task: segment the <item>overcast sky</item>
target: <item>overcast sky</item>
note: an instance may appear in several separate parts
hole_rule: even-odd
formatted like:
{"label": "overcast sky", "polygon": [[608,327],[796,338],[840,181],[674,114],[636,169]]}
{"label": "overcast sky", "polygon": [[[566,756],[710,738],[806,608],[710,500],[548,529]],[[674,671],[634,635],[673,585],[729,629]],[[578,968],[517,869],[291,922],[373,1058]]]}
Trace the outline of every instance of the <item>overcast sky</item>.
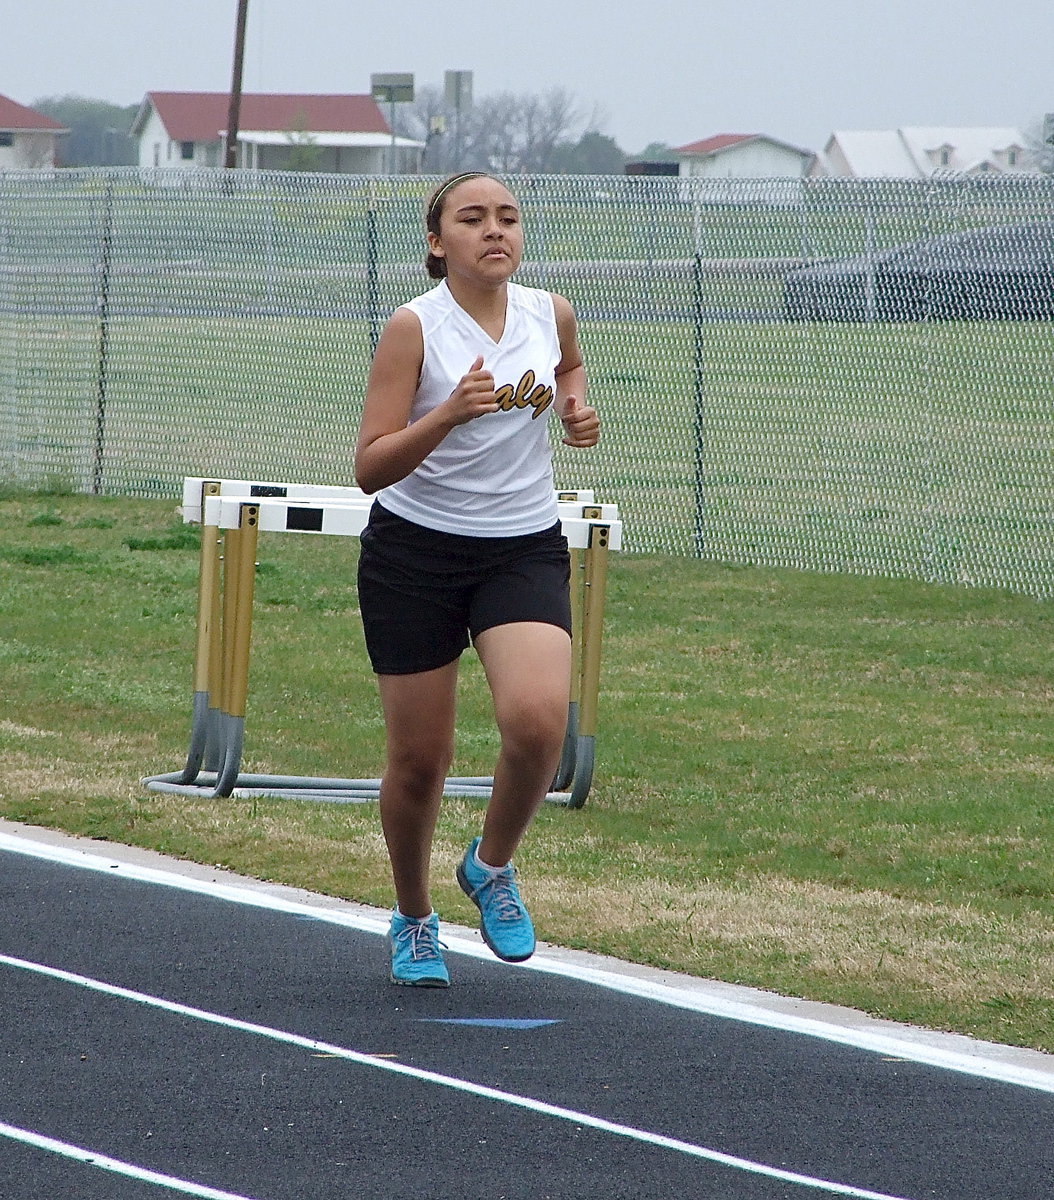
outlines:
{"label": "overcast sky", "polygon": [[[821,149],[832,131],[920,125],[1008,125],[1033,130],[1054,107],[1054,0],[687,0],[679,4],[609,0],[525,0],[515,5],[409,0],[367,5],[349,0],[249,0],[243,90],[368,93],[371,72],[413,72],[418,86],[442,85],[445,70],[471,70],[476,98],[502,91],[538,94],[559,86],[572,92],[591,124],[632,154],[654,140],[677,146],[719,133],[764,133],[809,150]],[[5,0],[0,45],[0,93],[23,103],[67,92],[131,105],[150,90],[227,91],[231,78],[237,0]]]}

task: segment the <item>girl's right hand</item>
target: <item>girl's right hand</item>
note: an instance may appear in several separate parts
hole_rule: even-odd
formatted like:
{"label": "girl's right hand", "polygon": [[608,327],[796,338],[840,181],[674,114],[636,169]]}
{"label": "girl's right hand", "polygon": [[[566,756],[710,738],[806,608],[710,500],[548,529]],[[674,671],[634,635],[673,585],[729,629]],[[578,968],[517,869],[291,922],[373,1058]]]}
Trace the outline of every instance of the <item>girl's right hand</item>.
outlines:
{"label": "girl's right hand", "polygon": [[466,423],[488,413],[497,412],[499,407],[495,395],[494,378],[491,372],[483,369],[484,356],[479,354],[468,371],[461,379],[446,403],[453,424],[458,425]]}

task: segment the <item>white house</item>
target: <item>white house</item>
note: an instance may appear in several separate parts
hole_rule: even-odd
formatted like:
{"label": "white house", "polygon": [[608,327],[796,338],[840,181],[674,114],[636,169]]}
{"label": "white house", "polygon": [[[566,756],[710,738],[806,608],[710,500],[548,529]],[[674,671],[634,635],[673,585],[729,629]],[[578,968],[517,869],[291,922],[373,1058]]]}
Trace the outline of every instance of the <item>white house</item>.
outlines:
{"label": "white house", "polygon": [[792,184],[780,185],[772,180],[800,180],[806,175],[815,156],[812,152],[761,134],[719,134],[674,149],[679,166],[679,176],[684,179],[728,180],[719,190],[723,199],[731,203],[796,203],[799,191]]}
{"label": "white house", "polygon": [[[376,101],[370,95],[246,94],[240,97],[237,145],[237,165],[251,169],[286,170],[297,155],[302,162],[309,157],[312,170],[329,173],[374,174],[417,170],[425,144],[404,138],[394,137]],[[188,169],[223,166],[229,107],[228,93],[148,92],[130,130],[139,143],[139,167],[171,167]]]}
{"label": "white house", "polygon": [[70,133],[68,129],[52,119],[4,96],[0,96],[0,170],[52,168],[57,164],[57,137]]}
{"label": "white house", "polygon": [[682,177],[699,176],[709,178],[800,178],[805,175],[814,157],[812,152],[761,134],[720,134],[674,149]]}
{"label": "white house", "polygon": [[944,171],[971,175],[996,174],[1028,174],[1037,171],[1036,157],[1020,130],[1007,127],[906,127],[893,130],[859,131],[835,131],[809,174],[847,178],[925,179]]}

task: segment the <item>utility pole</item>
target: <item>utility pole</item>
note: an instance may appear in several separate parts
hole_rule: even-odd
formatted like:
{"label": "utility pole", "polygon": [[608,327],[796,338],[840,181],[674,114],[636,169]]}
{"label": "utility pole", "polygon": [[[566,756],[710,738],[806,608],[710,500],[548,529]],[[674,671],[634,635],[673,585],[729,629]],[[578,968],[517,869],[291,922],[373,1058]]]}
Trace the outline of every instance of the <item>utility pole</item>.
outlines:
{"label": "utility pole", "polygon": [[239,128],[245,34],[248,0],[238,0],[234,55],[226,134],[224,166],[228,168],[235,168],[237,159],[237,143]]}

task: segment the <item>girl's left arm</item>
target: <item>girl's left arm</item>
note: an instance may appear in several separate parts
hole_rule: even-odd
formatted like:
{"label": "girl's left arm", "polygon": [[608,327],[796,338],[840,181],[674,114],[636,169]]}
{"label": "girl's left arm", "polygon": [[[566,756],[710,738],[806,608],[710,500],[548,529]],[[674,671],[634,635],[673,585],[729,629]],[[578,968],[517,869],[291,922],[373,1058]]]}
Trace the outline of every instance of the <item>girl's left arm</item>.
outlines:
{"label": "girl's left arm", "polygon": [[587,379],[578,337],[577,321],[572,305],[564,296],[552,294],[561,354],[555,371],[556,381],[555,409],[563,424],[565,433],[563,440],[565,444],[577,447],[593,447],[599,441],[600,423],[595,409],[586,403]]}

